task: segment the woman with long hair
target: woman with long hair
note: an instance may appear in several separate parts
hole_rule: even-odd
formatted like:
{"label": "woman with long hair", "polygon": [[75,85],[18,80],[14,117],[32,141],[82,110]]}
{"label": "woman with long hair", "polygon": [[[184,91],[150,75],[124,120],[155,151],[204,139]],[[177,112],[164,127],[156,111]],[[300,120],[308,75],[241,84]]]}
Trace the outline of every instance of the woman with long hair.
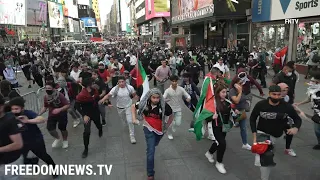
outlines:
{"label": "woman with long hair", "polygon": [[220,173],[225,174],[226,172],[223,162],[223,158],[226,148],[226,142],[225,138],[227,133],[225,128],[224,127],[230,124],[231,104],[231,103],[227,98],[227,86],[224,82],[220,81],[219,81],[215,84],[214,89],[215,96],[211,98],[215,98],[216,106],[216,113],[212,116],[206,119],[207,121],[211,121],[212,123],[212,129],[215,139],[209,150],[205,153],[205,155],[210,163],[214,163],[213,154],[214,153],[216,152],[217,159],[215,160],[217,161],[215,165],[217,169]]}

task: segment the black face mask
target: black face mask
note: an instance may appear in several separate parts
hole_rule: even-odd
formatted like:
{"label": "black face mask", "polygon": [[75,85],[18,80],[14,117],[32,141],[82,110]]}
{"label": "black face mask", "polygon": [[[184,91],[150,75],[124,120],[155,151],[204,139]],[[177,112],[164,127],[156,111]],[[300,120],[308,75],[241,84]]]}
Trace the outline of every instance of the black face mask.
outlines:
{"label": "black face mask", "polygon": [[48,95],[52,95],[53,94],[53,90],[46,90],[46,92]]}
{"label": "black face mask", "polygon": [[271,102],[275,104],[281,101],[279,100],[281,99],[275,99],[270,97]]}
{"label": "black face mask", "polygon": [[12,113],[17,117],[22,115],[22,112],[18,113]]}
{"label": "black face mask", "polygon": [[105,69],[99,69],[99,72],[102,73],[103,73]]}

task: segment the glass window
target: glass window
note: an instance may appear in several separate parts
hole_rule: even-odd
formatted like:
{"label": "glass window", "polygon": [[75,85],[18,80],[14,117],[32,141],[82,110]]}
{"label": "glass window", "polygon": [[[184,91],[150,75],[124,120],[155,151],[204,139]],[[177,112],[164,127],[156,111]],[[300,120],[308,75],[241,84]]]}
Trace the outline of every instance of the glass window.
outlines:
{"label": "glass window", "polygon": [[249,24],[247,23],[240,23],[242,24],[237,24],[237,34],[245,34],[249,33]]}
{"label": "glass window", "polygon": [[264,47],[269,51],[270,49],[273,53],[276,49],[282,48],[288,45],[289,37],[289,26],[287,25],[271,25],[257,26],[257,24],[253,24],[252,35],[252,46],[263,47]]}

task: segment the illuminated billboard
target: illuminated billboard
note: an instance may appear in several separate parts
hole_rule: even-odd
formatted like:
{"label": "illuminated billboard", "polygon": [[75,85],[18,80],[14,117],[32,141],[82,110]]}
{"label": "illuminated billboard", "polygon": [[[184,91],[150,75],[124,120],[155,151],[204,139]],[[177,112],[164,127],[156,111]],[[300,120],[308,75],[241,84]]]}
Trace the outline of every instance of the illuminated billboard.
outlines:
{"label": "illuminated billboard", "polygon": [[145,3],[146,20],[147,20],[158,17],[170,17],[170,0],[146,0]]}

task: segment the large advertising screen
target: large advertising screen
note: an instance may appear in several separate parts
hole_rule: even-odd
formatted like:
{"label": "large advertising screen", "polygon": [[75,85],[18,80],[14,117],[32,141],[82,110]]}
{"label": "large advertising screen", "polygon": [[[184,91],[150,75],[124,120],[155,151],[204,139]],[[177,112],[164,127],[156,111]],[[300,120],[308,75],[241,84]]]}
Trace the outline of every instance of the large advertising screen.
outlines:
{"label": "large advertising screen", "polygon": [[97,27],[96,21],[95,18],[87,17],[83,18],[80,19],[84,22],[84,27]]}
{"label": "large advertising screen", "polygon": [[49,19],[50,23],[50,27],[53,28],[64,28],[63,17],[63,11],[62,4],[58,4],[53,2],[48,2]]}
{"label": "large advertising screen", "polygon": [[25,0],[0,0],[0,24],[22,25],[26,25],[26,5]]}
{"label": "large advertising screen", "polygon": [[214,7],[213,0],[172,0],[172,24],[175,24],[198,19],[212,16],[214,12]]}
{"label": "large advertising screen", "polygon": [[148,20],[152,18],[159,17],[170,17],[170,0],[147,0],[145,1],[146,5],[146,20]]}
{"label": "large advertising screen", "polygon": [[40,25],[47,24],[47,3],[43,0],[28,0],[27,9],[27,24],[30,25]]}
{"label": "large advertising screen", "polygon": [[75,18],[78,18],[78,7],[76,3],[75,4],[73,0],[65,0],[65,4],[64,8],[66,8],[68,13],[68,15],[67,16]]}

